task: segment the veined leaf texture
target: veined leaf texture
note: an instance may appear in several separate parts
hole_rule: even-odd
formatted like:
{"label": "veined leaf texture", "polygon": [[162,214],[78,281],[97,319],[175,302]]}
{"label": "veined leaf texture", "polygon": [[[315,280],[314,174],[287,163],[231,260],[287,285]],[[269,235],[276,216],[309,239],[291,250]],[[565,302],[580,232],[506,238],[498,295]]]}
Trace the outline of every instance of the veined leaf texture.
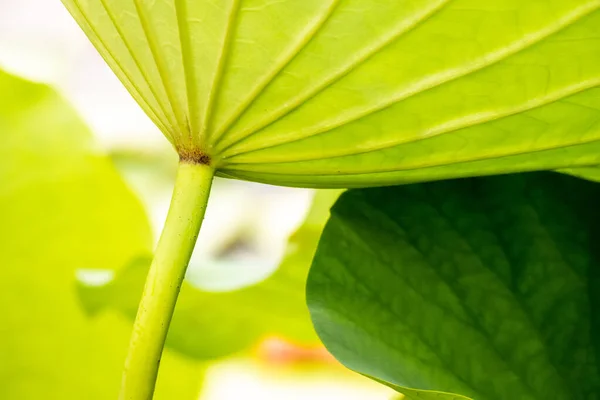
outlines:
{"label": "veined leaf texture", "polygon": [[183,157],[208,156],[218,175],[281,185],[315,187],[361,187],[530,170],[580,167],[600,164],[600,0],[93,0],[62,0],[122,82]]}

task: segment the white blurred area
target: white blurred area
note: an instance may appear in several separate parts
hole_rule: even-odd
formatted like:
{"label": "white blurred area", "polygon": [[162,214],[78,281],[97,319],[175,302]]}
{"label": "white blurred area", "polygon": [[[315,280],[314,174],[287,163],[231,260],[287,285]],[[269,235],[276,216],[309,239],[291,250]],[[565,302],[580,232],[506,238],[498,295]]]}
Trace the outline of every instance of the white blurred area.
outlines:
{"label": "white blurred area", "polygon": [[3,68],[32,80],[50,83],[56,86],[71,102],[87,122],[104,146],[132,145],[153,149],[163,147],[167,145],[160,133],[126,92],[64,8],[60,0],[0,0],[0,64]]}
{"label": "white blurred area", "polygon": [[[157,238],[166,214],[176,159],[170,146],[121,85],[58,0],[0,0],[0,67],[28,79],[52,84],[70,102],[87,123],[103,148],[110,153],[141,154],[164,161],[165,167],[146,168],[131,162],[118,164],[132,187],[145,205]],[[242,286],[266,278],[276,267],[282,255],[287,238],[302,220],[311,200],[312,192],[308,190],[290,189],[220,179],[215,185],[208,212],[188,276],[189,280],[202,288],[218,290]],[[380,400],[390,398],[391,394],[387,389],[349,372],[299,374],[279,368],[256,369],[256,363],[248,361],[227,361],[209,369],[202,400],[236,400],[240,399],[283,400],[309,399],[318,400]],[[233,248],[233,262],[221,263],[220,256]]]}

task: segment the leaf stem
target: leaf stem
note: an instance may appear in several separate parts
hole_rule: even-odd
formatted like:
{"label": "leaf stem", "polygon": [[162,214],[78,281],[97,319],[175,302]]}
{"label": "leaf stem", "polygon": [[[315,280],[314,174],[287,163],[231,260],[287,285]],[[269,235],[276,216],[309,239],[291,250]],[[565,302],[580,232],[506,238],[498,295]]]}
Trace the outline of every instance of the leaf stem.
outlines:
{"label": "leaf stem", "polygon": [[172,200],[168,214],[145,285],[134,326],[121,384],[120,400],[152,400],[163,348],[182,282],[195,245],[205,212],[214,174],[211,166],[183,161],[179,165]]}

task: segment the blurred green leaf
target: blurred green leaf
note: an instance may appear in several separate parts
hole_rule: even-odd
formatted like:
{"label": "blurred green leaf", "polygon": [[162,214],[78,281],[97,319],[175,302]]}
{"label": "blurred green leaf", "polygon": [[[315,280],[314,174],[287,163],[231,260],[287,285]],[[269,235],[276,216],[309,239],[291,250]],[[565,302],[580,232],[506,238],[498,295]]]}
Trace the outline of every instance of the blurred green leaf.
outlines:
{"label": "blurred green leaf", "polygon": [[600,231],[600,184],[556,173],[544,172],[351,191],[341,197],[323,234],[308,280],[308,302],[317,332],[332,354],[350,368],[384,382],[413,398],[453,399],[457,396],[426,393],[418,390],[436,390],[489,400],[595,400],[600,392],[600,262],[597,242]]}
{"label": "blurred green leaf", "polygon": [[145,111],[184,156],[197,151],[208,152],[221,176],[294,186],[321,187],[357,187],[519,171],[564,168],[600,164],[600,42],[597,33],[600,22],[600,0],[400,0],[375,2],[371,0],[165,0],[62,0],[86,34]]}
{"label": "blurred green leaf", "polygon": [[[209,292],[200,290],[188,282],[184,282],[167,341],[167,346],[189,356],[199,359],[216,359],[249,349],[268,336],[278,336],[300,344],[318,344],[306,306],[304,291],[308,270],[322,230],[329,214],[329,209],[341,192],[336,190],[318,192],[304,224],[291,237],[287,253],[281,265],[274,274],[262,282],[239,290],[224,292]],[[151,256],[138,259],[119,272],[112,281],[104,285],[91,285],[82,280],[79,286],[80,297],[86,309],[92,314],[106,308],[119,310],[130,318],[134,318]]]}
{"label": "blurred green leaf", "polygon": [[[88,130],[70,107],[49,87],[28,82],[0,71],[0,228],[0,310],[2,317],[0,333],[0,399],[52,399],[71,400],[90,399],[107,400],[117,396],[123,362],[129,338],[130,322],[111,314],[97,320],[87,318],[77,298],[75,272],[79,267],[112,269],[120,266],[139,253],[148,250],[151,244],[149,228],[142,208],[107,159],[97,151]],[[201,379],[201,369],[177,356],[166,354],[166,365],[159,384],[159,398],[195,399]],[[175,375],[179,380],[177,387],[171,383]]]}

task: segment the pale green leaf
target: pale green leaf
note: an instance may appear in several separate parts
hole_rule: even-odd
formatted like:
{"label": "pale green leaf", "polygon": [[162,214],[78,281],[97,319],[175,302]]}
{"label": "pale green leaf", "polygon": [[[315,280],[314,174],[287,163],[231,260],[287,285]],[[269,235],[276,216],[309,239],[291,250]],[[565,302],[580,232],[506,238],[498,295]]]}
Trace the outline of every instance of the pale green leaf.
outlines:
{"label": "pale green leaf", "polygon": [[[77,298],[75,271],[81,267],[115,269],[141,251],[147,251],[150,245],[150,231],[142,208],[107,159],[97,152],[87,129],[74,112],[56,93],[46,86],[30,83],[0,71],[0,147],[0,304],[1,321],[0,338],[0,398],[26,400],[52,399],[69,400],[103,400],[116,398],[131,325],[129,321],[108,314],[95,321],[87,318]],[[202,376],[199,366],[172,354],[166,354],[165,365],[159,381],[159,399],[196,399]],[[173,383],[176,375],[177,388]]]}
{"label": "pale green leaf", "polygon": [[459,394],[483,400],[588,400],[600,398],[600,264],[597,244],[600,222],[600,184],[550,172],[544,172],[350,191],[340,198],[324,231],[308,280],[308,302],[317,332],[330,351],[348,367],[387,384],[411,398],[450,400],[457,396],[419,391],[425,390]]}
{"label": "pale green leaf", "polygon": [[564,168],[600,164],[600,0],[396,0],[392,1],[346,0],[62,0],[126,87],[184,157],[210,156],[219,175],[291,186],[353,187],[529,170]]}

